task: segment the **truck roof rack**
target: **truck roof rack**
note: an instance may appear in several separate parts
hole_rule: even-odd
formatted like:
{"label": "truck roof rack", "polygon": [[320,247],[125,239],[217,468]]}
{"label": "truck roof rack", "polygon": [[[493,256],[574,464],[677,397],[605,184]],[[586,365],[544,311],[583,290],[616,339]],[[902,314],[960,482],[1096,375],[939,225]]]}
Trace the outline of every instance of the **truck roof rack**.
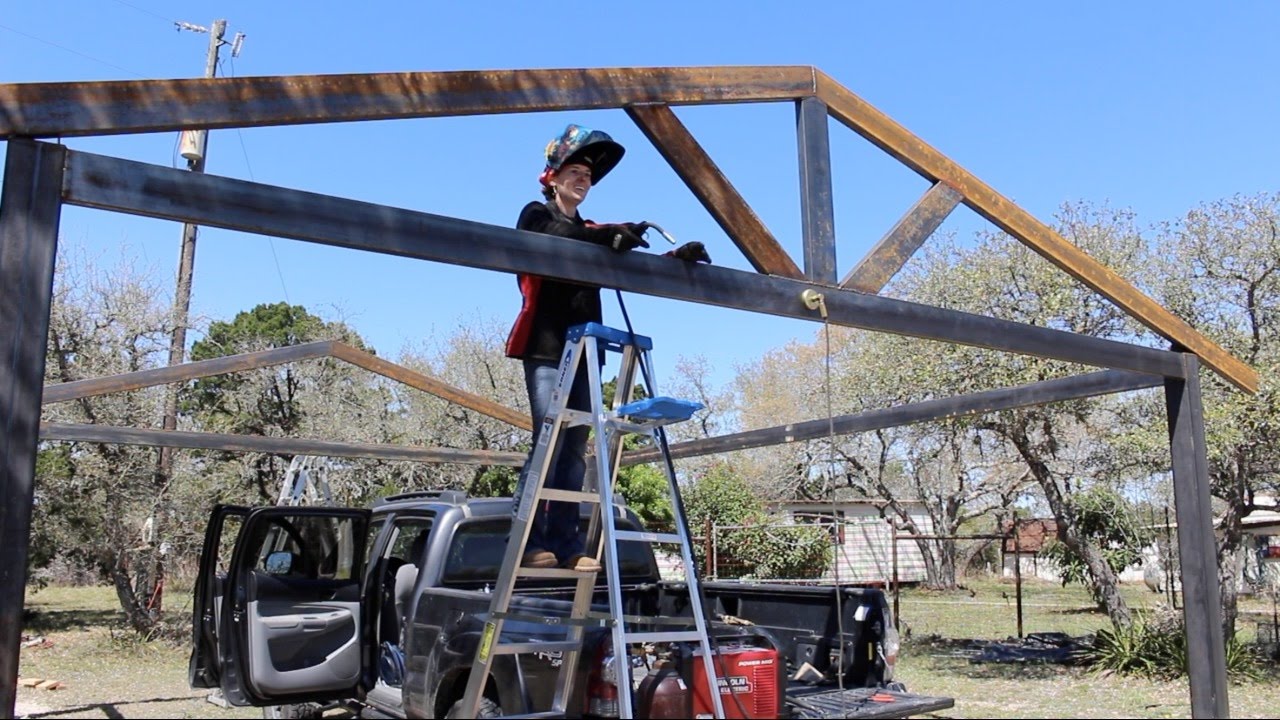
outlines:
{"label": "truck roof rack", "polygon": [[466,491],[456,490],[422,490],[396,494],[382,498],[376,502],[375,506],[411,500],[435,500],[442,503],[458,505],[465,503],[468,497]]}

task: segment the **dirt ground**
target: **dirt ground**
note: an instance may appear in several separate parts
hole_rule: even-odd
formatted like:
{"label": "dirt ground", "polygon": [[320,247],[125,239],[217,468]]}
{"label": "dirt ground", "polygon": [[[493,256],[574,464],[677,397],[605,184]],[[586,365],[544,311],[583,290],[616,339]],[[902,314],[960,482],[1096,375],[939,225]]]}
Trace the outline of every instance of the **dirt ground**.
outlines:
{"label": "dirt ground", "polygon": [[[53,690],[19,687],[17,715],[28,718],[237,718],[262,717],[256,708],[226,708],[207,702],[208,691],[190,689],[187,684],[188,641],[142,643],[123,626],[112,589],[103,587],[51,588],[28,594],[25,632],[29,645],[20,651],[20,678],[55,680],[63,686]],[[1190,716],[1187,680],[1165,682],[1114,676],[1101,676],[1082,668],[1051,665],[976,664],[949,651],[946,646],[921,641],[920,632],[904,645],[897,674],[912,692],[955,697],[955,708],[935,717],[973,718],[1090,717],[1178,718]],[[902,617],[932,632],[954,625],[965,630],[987,627],[990,637],[1004,637],[1010,612],[1003,602],[987,602],[988,597],[1000,597],[1000,587],[973,587],[949,597],[927,594],[903,598]],[[1051,603],[1043,596],[1039,615],[1028,615],[1028,632],[1047,631],[1068,621],[1073,632],[1106,623],[1091,610],[1086,599],[1058,589]],[[1272,667],[1265,681],[1231,686],[1229,698],[1233,717],[1276,717],[1280,702],[1280,677]],[[172,591],[170,611],[181,618],[190,617],[188,594]]]}

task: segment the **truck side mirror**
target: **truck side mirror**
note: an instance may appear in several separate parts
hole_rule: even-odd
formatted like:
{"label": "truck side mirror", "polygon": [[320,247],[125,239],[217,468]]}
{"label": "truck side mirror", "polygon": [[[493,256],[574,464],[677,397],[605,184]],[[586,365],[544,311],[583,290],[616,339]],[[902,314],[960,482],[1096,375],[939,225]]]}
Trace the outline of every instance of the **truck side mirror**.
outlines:
{"label": "truck side mirror", "polygon": [[289,574],[292,565],[293,557],[293,553],[286,551],[277,551],[269,554],[266,559],[264,565],[267,574],[275,576]]}

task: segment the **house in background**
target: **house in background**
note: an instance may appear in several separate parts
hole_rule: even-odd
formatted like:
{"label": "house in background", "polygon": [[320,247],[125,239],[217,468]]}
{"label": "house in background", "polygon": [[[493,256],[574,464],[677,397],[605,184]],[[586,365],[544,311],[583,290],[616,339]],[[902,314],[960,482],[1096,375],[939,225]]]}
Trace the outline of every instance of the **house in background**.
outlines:
{"label": "house in background", "polygon": [[[837,561],[822,579],[827,581],[888,587],[893,581],[894,549],[894,532],[891,520],[898,519],[886,501],[863,499],[831,502],[782,502],[770,504],[769,510],[791,524],[819,524],[827,526],[837,547]],[[897,578],[900,583],[920,583],[927,579],[923,556],[916,542],[900,537],[907,532],[899,530],[897,544]],[[933,534],[934,526],[922,503],[907,502],[902,505],[923,534]]]}
{"label": "house in background", "polygon": [[[1004,540],[1002,577],[1011,578],[1015,576],[1015,562],[1019,564],[1022,577],[1061,582],[1062,578],[1057,565],[1042,556],[1042,551],[1057,538],[1058,526],[1054,518],[1035,518],[1017,520],[1017,533]],[[1125,568],[1117,578],[1122,582],[1143,582],[1143,566],[1141,562]],[[1013,520],[1004,520],[1001,524],[1001,532],[1009,536]],[[1150,554],[1144,551],[1144,559]]]}

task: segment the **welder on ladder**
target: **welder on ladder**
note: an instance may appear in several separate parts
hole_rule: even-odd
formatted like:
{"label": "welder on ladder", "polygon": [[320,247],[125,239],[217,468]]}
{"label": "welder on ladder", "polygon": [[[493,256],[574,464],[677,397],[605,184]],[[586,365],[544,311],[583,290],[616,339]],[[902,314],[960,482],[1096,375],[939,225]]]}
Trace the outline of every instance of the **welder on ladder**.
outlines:
{"label": "welder on ladder", "polygon": [[[618,253],[649,246],[642,236],[652,224],[643,222],[597,225],[584,220],[578,210],[590,190],[616,166],[626,150],[606,133],[571,124],[545,147],[545,166],[539,178],[545,202],[529,202],[520,213],[516,228],[607,246]],[[569,328],[587,323],[603,323],[603,312],[598,287],[524,274],[517,276],[524,302],[507,339],[506,355],[522,360],[533,425],[533,447],[537,447],[539,432],[558,381],[556,375]],[[596,559],[584,554],[584,541],[579,531],[579,508],[575,502],[546,501],[537,508],[521,563],[524,567],[561,567],[591,572],[601,569]],[[578,491],[583,487],[589,427],[579,426],[567,429],[558,455],[549,471],[545,488]],[[568,408],[589,410],[589,393],[585,365],[574,378]],[[688,262],[712,262],[701,242],[689,242],[665,254]],[[513,495],[521,498],[530,470],[526,460]]]}

